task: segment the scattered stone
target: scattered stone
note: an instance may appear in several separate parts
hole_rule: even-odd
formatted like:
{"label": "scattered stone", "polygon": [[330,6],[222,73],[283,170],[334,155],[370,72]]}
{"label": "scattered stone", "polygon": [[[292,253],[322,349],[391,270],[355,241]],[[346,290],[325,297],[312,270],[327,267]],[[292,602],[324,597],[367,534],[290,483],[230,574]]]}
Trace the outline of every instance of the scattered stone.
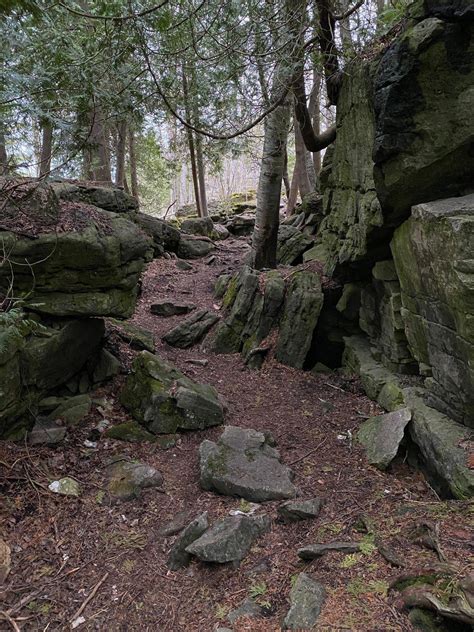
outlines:
{"label": "scattered stone", "polygon": [[192,359],[186,359],[185,362],[198,366],[200,366],[204,367],[208,365],[209,361],[206,359],[194,359],[190,358]]}
{"label": "scattered stone", "polygon": [[205,236],[210,238],[213,236],[214,226],[212,219],[208,217],[192,218],[186,219],[182,222],[180,227],[182,232],[187,234]]}
{"label": "scattered stone", "polygon": [[239,607],[230,611],[227,617],[228,621],[232,624],[236,622],[239,618],[258,618],[264,616],[264,608],[257,603],[250,596],[243,601]]}
{"label": "scattered stone", "polygon": [[339,541],[335,541],[327,544],[320,544],[308,545],[299,549],[298,550],[298,556],[304,560],[312,560],[321,557],[330,551],[342,552],[346,554],[358,552],[360,549],[360,543],[351,541],[347,542]]}
{"label": "scattered stone", "polygon": [[286,617],[283,623],[283,629],[296,630],[308,630],[313,629],[319,616],[326,597],[326,593],[324,587],[304,573],[300,573],[290,593],[290,608]]}
{"label": "scattered stone", "polygon": [[138,462],[133,462],[125,460],[114,461],[107,469],[108,479],[107,488],[111,502],[118,502],[130,500],[139,497],[142,489],[156,487],[160,487],[163,482],[163,477],[159,471],[149,465]]}
{"label": "scattered stone", "polygon": [[194,382],[188,378],[175,367],[158,356],[144,351],[137,355],[132,364],[131,370],[121,394],[121,402],[131,413],[136,420],[151,432],[157,434],[166,434],[175,433],[178,428],[185,430],[201,429],[223,423],[224,411],[216,390],[211,386]]}
{"label": "scattered stone", "polygon": [[296,494],[296,489],[292,482],[292,472],[287,466],[281,463],[279,453],[271,444],[271,439],[263,433],[255,430],[231,426],[227,426],[217,443],[207,440],[203,441],[200,447],[200,482],[203,489],[215,491],[222,494],[232,496],[239,496],[254,502],[293,498]]}
{"label": "scattered stone", "polygon": [[230,233],[231,233],[235,236],[246,236],[252,234],[255,224],[255,215],[245,214],[235,215],[227,222],[226,227]]}
{"label": "scattered stone", "polygon": [[53,492],[58,494],[78,497],[80,494],[80,488],[79,483],[75,480],[69,477],[65,477],[58,480],[53,481],[48,485],[48,489]]}
{"label": "scattered stone", "polygon": [[176,514],[173,519],[165,524],[158,530],[159,534],[168,537],[175,535],[180,532],[189,524],[190,516],[190,511],[183,511]]}
{"label": "scattered stone", "polygon": [[191,555],[186,549],[205,532],[209,527],[207,511],[198,517],[189,524],[179,537],[173,546],[169,554],[167,562],[168,567],[172,570],[176,570],[188,566],[191,560]]}
{"label": "scattered stone", "polygon": [[11,552],[10,548],[6,542],[0,537],[0,585],[5,582],[10,572],[11,568]]}
{"label": "scattered stone", "polygon": [[399,567],[404,567],[405,563],[396,550],[387,543],[379,539],[376,539],[377,548],[381,556],[389,563],[394,566]]}
{"label": "scattered stone", "polygon": [[197,311],[184,321],[172,329],[163,336],[162,340],[173,346],[180,348],[187,348],[192,346],[201,340],[204,336],[219,319],[219,315],[209,310],[203,309]]}
{"label": "scattered stone", "polygon": [[396,411],[369,418],[362,424],[357,434],[358,441],[364,445],[369,463],[377,467],[378,469],[385,470],[396,456],[400,445],[404,437],[405,428],[412,418],[411,410],[407,408],[403,408]]}
{"label": "scattered stone", "polygon": [[303,501],[289,501],[278,507],[278,513],[284,522],[291,522],[314,518],[317,517],[320,512],[322,505],[321,499],[317,498],[314,498]]}
{"label": "scattered stone", "polygon": [[177,444],[180,434],[163,434],[157,436],[155,440],[157,445],[163,450],[167,450],[175,446]]}
{"label": "scattered stone", "polygon": [[59,443],[64,439],[66,432],[65,426],[54,421],[43,418],[38,418],[33,428],[28,435],[28,442],[32,445],[44,444],[49,445],[53,445]]}
{"label": "scattered stone", "polygon": [[190,263],[182,259],[177,259],[176,263],[176,267],[181,270],[188,271],[193,269],[193,265]]}
{"label": "scattered stone", "polygon": [[141,425],[134,421],[130,421],[112,426],[104,431],[104,435],[106,438],[129,442],[135,443],[137,442],[156,441],[157,436],[149,432]]}
{"label": "scattered stone", "polygon": [[224,240],[228,238],[230,234],[228,229],[223,225],[215,222],[212,237],[217,240]]}
{"label": "scattered stone", "polygon": [[206,264],[209,265],[213,264],[216,260],[216,256],[215,255],[211,255],[206,261]]}
{"label": "scattered stone", "polygon": [[115,319],[109,319],[108,321],[115,329],[120,338],[134,349],[139,350],[146,350],[152,352],[155,350],[154,338],[152,333],[127,321],[119,321]]}
{"label": "scattered stone", "polygon": [[150,310],[152,314],[160,316],[167,317],[178,315],[186,314],[196,309],[196,305],[191,303],[183,303],[172,301],[167,301],[163,301],[157,302],[150,305]]}
{"label": "scattered stone", "polygon": [[229,516],[213,524],[207,531],[186,548],[187,553],[197,556],[201,561],[220,563],[237,562],[243,559],[256,539],[270,529],[270,518],[266,516]]}
{"label": "scattered stone", "polygon": [[199,238],[190,236],[182,235],[178,249],[178,256],[183,259],[193,259],[203,257],[209,254],[216,247],[211,240],[205,237]]}
{"label": "scattered stone", "polygon": [[68,398],[63,399],[61,403],[48,415],[47,419],[52,421],[59,420],[63,421],[66,425],[71,426],[76,424],[89,414],[92,403],[91,398],[88,394],[83,394]]}
{"label": "scattered stone", "polygon": [[95,366],[92,377],[93,383],[96,384],[107,381],[120,373],[121,367],[120,361],[109,351],[106,349],[101,349],[96,366]]}

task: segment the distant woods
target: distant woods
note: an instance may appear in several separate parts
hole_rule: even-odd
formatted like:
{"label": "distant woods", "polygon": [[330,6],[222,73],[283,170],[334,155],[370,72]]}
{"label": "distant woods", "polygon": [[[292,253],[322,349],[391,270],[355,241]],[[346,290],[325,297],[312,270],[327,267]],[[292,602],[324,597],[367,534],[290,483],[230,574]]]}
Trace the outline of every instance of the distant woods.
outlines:
{"label": "distant woods", "polygon": [[335,138],[335,110],[342,76],[350,71],[353,57],[402,15],[404,2],[329,0],[242,0],[180,0],[157,3],[128,0],[68,0],[54,5],[44,0],[10,0],[0,8],[2,41],[7,42],[0,54],[0,172],[42,177],[74,177],[114,184],[140,198],[145,209],[158,214],[176,201],[180,204],[193,200],[199,215],[207,216],[209,197],[231,193],[235,188],[258,184],[257,226],[254,237],[255,266],[273,266],[281,201],[291,214],[300,198],[319,187],[322,152]]}

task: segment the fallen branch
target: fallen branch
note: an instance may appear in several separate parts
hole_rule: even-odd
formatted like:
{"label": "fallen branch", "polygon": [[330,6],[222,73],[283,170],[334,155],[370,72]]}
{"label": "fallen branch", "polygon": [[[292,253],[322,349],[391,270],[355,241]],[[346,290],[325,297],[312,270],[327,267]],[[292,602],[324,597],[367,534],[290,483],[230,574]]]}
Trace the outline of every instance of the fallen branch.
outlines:
{"label": "fallen branch", "polygon": [[0,611],[0,616],[1,616],[7,621],[10,623],[15,632],[21,632],[16,622],[12,619],[8,613],[4,611]]}
{"label": "fallen branch", "polygon": [[326,438],[321,442],[313,449],[309,452],[305,454],[305,455],[290,463],[289,464],[290,467],[304,460],[311,455],[317,451],[327,442],[327,438]]}
{"label": "fallen branch", "polygon": [[82,613],[87,606],[97,593],[100,587],[105,581],[109,575],[108,571],[99,581],[94,587],[91,592],[86,599],[85,599],[80,607],[73,616],[71,620],[71,623],[77,619]]}

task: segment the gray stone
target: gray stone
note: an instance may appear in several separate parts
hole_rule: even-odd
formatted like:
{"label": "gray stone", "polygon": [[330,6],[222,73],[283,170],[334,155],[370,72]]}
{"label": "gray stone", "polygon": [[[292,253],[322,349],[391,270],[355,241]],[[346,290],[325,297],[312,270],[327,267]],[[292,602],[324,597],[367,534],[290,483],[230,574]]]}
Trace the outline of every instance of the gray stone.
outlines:
{"label": "gray stone", "polygon": [[203,218],[192,218],[186,219],[182,222],[180,227],[182,232],[187,234],[205,236],[210,238],[213,236],[214,226],[212,219],[209,218],[209,217]]}
{"label": "gray stone", "polygon": [[239,618],[257,618],[262,617],[264,613],[264,609],[250,597],[248,597],[243,601],[239,607],[230,611],[227,617],[228,621],[232,624],[236,622]]}
{"label": "gray stone", "polygon": [[323,544],[318,544],[308,545],[299,549],[298,550],[298,556],[304,560],[311,560],[319,558],[326,554],[328,552],[342,552],[346,554],[358,552],[360,549],[360,544],[357,542],[347,541],[349,542],[339,541],[334,541],[334,542]]}
{"label": "gray stone", "polygon": [[181,270],[188,271],[193,269],[193,265],[190,263],[182,259],[178,259],[176,262],[176,267]]}
{"label": "gray stone", "polygon": [[214,294],[216,298],[220,299],[225,295],[227,288],[233,276],[229,274],[221,274],[217,279],[214,288]]}
{"label": "gray stone", "polygon": [[152,467],[146,464],[124,460],[120,460],[112,463],[107,469],[108,480],[107,489],[111,502],[119,502],[131,500],[140,496],[141,490],[154,487],[160,487],[163,482],[163,477],[159,471]]}
{"label": "gray stone", "polygon": [[182,235],[177,252],[178,256],[183,259],[193,259],[203,257],[209,254],[216,247],[210,239],[202,237],[202,238],[195,237],[188,235]]}
{"label": "gray stone", "polygon": [[290,608],[284,620],[282,628],[292,630],[309,630],[314,628],[324,603],[326,596],[326,592],[323,586],[318,582],[309,577],[307,574],[300,573],[297,578],[295,583],[291,590],[290,597]]}
{"label": "gray stone", "polygon": [[76,480],[69,477],[65,477],[60,479],[52,481],[48,486],[48,489],[53,492],[62,495],[79,497],[80,493],[80,488],[79,484]]}
{"label": "gray stone", "polygon": [[108,323],[113,326],[115,331],[123,341],[130,345],[132,349],[139,350],[146,350],[154,353],[155,347],[153,334],[149,331],[134,324],[128,321],[119,321],[115,319],[109,319]]}
{"label": "gray stone", "polygon": [[233,426],[227,426],[217,443],[206,440],[200,445],[200,482],[203,489],[215,491],[224,495],[239,496],[254,502],[293,498],[296,494],[296,489],[292,482],[292,473],[290,469],[281,463],[278,451],[272,446],[268,437],[263,433],[255,430],[245,429]]}
{"label": "gray stone", "polygon": [[57,423],[57,422],[42,418],[38,418],[33,428],[28,434],[28,442],[32,445],[44,444],[51,445],[59,443],[64,439],[66,432],[65,426]]}
{"label": "gray stone", "polygon": [[255,215],[245,214],[241,214],[239,215],[235,215],[226,223],[226,227],[230,233],[236,236],[246,236],[252,234],[255,224]]}
{"label": "gray stone", "polygon": [[189,348],[200,341],[219,319],[219,315],[207,309],[203,309],[197,311],[188,318],[165,334],[162,339],[170,345],[180,348]]}
{"label": "gray stone", "polygon": [[312,499],[297,501],[289,501],[279,506],[277,511],[279,515],[283,520],[285,522],[291,522],[314,518],[318,516],[322,507],[322,502],[320,498],[312,498]]}
{"label": "gray stone", "polygon": [[357,434],[358,441],[366,448],[367,458],[369,463],[382,470],[386,469],[398,453],[399,448],[404,436],[406,426],[411,421],[412,415],[410,408],[403,408],[396,411],[369,418],[361,426]]}
{"label": "gray stone", "polygon": [[138,208],[138,202],[136,198],[127,193],[122,189],[116,187],[95,185],[88,182],[79,183],[61,182],[52,182],[51,186],[59,199],[90,204],[115,213],[128,213]]}
{"label": "gray stone", "polygon": [[72,426],[80,422],[83,418],[89,414],[92,403],[90,396],[86,394],[82,394],[62,400],[62,401],[53,411],[49,413],[47,418],[52,421],[61,420],[68,426]]}
{"label": "gray stone", "polygon": [[175,535],[180,532],[189,524],[190,516],[190,511],[183,511],[178,513],[168,522],[159,528],[159,534],[168,537]]}
{"label": "gray stone", "polygon": [[215,523],[205,533],[186,548],[186,552],[196,556],[202,561],[220,563],[237,562],[243,559],[255,541],[270,528],[270,519],[266,516],[229,516]]}
{"label": "gray stone", "polygon": [[223,224],[215,223],[214,226],[212,237],[215,239],[220,240],[224,240],[228,238],[230,234],[229,231]]}
{"label": "gray stone", "polygon": [[150,304],[150,310],[152,314],[160,316],[167,317],[178,315],[187,314],[195,309],[196,309],[196,305],[191,303],[185,303],[174,301],[166,300],[157,302]]}
{"label": "gray stone", "polygon": [[120,373],[121,367],[120,361],[109,351],[106,349],[100,349],[99,356],[92,375],[92,379],[94,384],[100,383],[108,380]]}
{"label": "gray stone", "polygon": [[207,511],[199,516],[189,524],[179,537],[173,546],[169,554],[167,562],[168,567],[172,570],[176,570],[188,566],[191,560],[191,555],[186,549],[205,532],[209,527]]}
{"label": "gray stone", "polygon": [[178,428],[185,430],[201,429],[223,423],[224,411],[215,389],[209,385],[193,382],[172,365],[157,356],[144,351],[139,354],[132,363],[132,368],[121,394],[121,403],[129,410],[136,420],[151,432],[157,434],[175,433]]}
{"label": "gray stone", "polygon": [[112,426],[104,431],[104,437],[111,439],[135,443],[150,441],[153,442],[157,440],[157,436],[149,432],[141,425],[136,422],[132,421],[130,422],[126,422]]}
{"label": "gray stone", "polygon": [[277,261],[282,265],[294,265],[302,260],[303,253],[313,245],[314,240],[297,228],[290,226],[281,225],[279,229],[278,236]]}

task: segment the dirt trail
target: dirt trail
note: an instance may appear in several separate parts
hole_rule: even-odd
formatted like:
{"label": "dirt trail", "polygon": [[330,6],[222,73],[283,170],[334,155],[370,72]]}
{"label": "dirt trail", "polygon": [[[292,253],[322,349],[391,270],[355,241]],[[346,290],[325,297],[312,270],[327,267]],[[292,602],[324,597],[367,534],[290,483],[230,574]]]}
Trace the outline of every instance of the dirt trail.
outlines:
{"label": "dirt trail", "polygon": [[[271,532],[260,539],[238,568],[192,563],[188,569],[170,573],[165,562],[173,539],[159,535],[159,528],[183,509],[193,516],[208,510],[211,521],[245,505],[238,500],[201,491],[198,481],[198,446],[204,438],[218,438],[221,428],[183,434],[177,446],[166,451],[148,443],[137,444],[101,439],[96,450],[83,445],[104,415],[113,424],[129,418],[117,401],[124,375],[93,395],[104,400],[57,448],[35,448],[3,443],[0,447],[0,465],[4,479],[1,515],[4,534],[12,549],[12,571],[1,597],[0,609],[7,612],[21,630],[68,630],[71,620],[96,584],[108,574],[82,612],[85,621],[76,629],[112,631],[213,631],[220,625],[234,630],[277,631],[287,610],[292,577],[304,570],[327,587],[328,596],[317,630],[384,631],[413,629],[405,613],[398,608],[396,592],[387,592],[389,580],[400,572],[385,561],[374,547],[373,538],[354,529],[361,513],[371,518],[379,537],[394,545],[410,570],[435,564],[437,554],[408,541],[408,530],[422,518],[439,522],[442,548],[448,560],[466,567],[470,534],[466,530],[468,506],[460,502],[441,502],[422,477],[400,461],[386,474],[368,466],[361,449],[350,440],[363,419],[381,410],[364,395],[357,380],[327,373],[316,376],[268,361],[260,372],[247,369],[238,355],[216,356],[199,348],[176,350],[161,342],[160,337],[184,317],[161,318],[150,314],[149,304],[155,300],[180,298],[214,310],[213,284],[219,273],[236,269],[247,250],[244,241],[232,240],[221,245],[213,265],[193,261],[193,271],[178,270],[174,259],[153,260],[143,280],[142,295],[133,321],[155,333],[156,351],[174,363],[192,379],[213,384],[229,405],[225,423],[272,431],[284,462],[292,465],[302,497],[322,496],[326,503],[318,519],[289,526],[274,521]],[[124,454],[153,465],[163,473],[165,493],[149,489],[140,499],[111,507],[103,503],[104,468],[112,455]],[[303,544],[364,538],[364,553],[349,555],[332,552],[317,562],[303,563],[295,553]],[[256,596],[267,612],[265,619],[243,619],[229,627],[226,614],[250,595]],[[69,474],[79,481],[83,490],[80,499],[55,496],[46,490],[49,479]],[[126,365],[135,353],[115,338],[111,338]],[[276,518],[277,503],[267,503],[260,509]],[[187,360],[207,358],[206,367],[190,365]],[[0,630],[14,629],[12,622],[0,619]]]}

